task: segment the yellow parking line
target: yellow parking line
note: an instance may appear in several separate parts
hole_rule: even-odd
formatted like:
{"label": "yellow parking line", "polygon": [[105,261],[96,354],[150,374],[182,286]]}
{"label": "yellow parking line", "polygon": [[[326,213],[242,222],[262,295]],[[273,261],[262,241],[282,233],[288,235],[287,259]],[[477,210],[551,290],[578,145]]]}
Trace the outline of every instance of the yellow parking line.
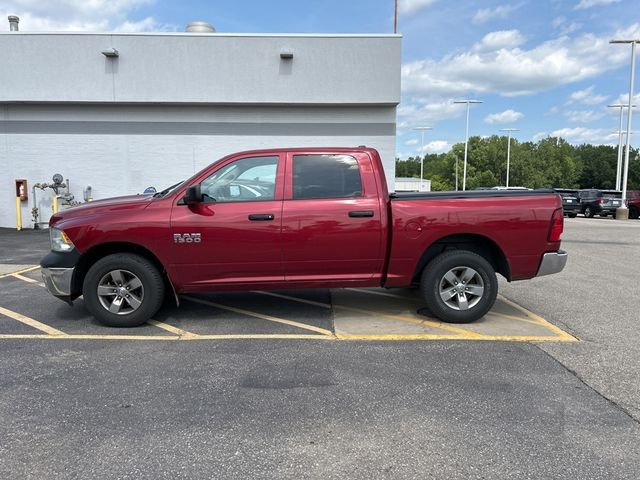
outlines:
{"label": "yellow parking line", "polygon": [[482,335],[475,337],[452,335],[414,334],[350,334],[337,331],[336,336],[338,340],[344,340],[348,341],[355,340],[390,341],[431,340],[479,341],[498,341],[521,342],[571,342],[576,340],[554,335],[544,336],[498,336]]}
{"label": "yellow parking line", "polygon": [[375,295],[388,297],[412,301],[422,301],[418,299],[412,299],[412,298],[396,294],[384,292],[374,291],[376,290],[370,290],[358,288],[346,288],[344,289],[356,292]]}
{"label": "yellow parking line", "polygon": [[0,279],[3,278],[13,275],[18,274],[26,273],[40,268],[40,267],[41,266],[38,265],[30,267],[20,270],[16,272],[12,272],[0,275]]}
{"label": "yellow parking line", "polygon": [[299,298],[272,292],[260,291],[259,293],[276,297],[323,307],[328,308],[332,308],[370,315],[382,317],[405,322],[441,329],[467,337],[478,337],[480,334],[460,328],[447,325],[437,321],[416,318],[398,315],[392,315],[381,312],[363,309],[336,304],[331,305],[326,303],[316,302]]}
{"label": "yellow parking line", "polygon": [[538,322],[542,326],[555,333],[559,336],[564,338],[568,341],[578,341],[577,338],[549,322],[543,318],[528,310],[514,302],[500,295],[497,296],[506,303],[516,309],[524,313],[528,317],[533,320]]}
{"label": "yellow parking line", "polygon": [[209,301],[187,296],[182,296],[182,298],[193,302],[215,307],[221,309],[266,320],[277,323],[284,324],[308,330],[317,332],[321,334],[333,337],[333,332],[322,328],[297,322],[272,316],[224,305]]}
{"label": "yellow parking line", "polygon": [[37,280],[26,277],[17,273],[14,273],[10,275],[15,278],[26,282],[29,283],[35,284],[39,286],[44,288],[45,284]]}
{"label": "yellow parking line", "polygon": [[519,317],[512,315],[504,314],[496,312],[490,311],[491,315],[500,318],[508,320],[513,320],[517,321],[531,324],[543,327],[547,326],[535,320]]}
{"label": "yellow parking line", "polygon": [[152,319],[149,319],[147,323],[177,335],[184,340],[199,337],[200,335],[190,332],[181,329],[169,324]]}
{"label": "yellow parking line", "polygon": [[188,337],[183,337],[167,335],[122,335],[76,334],[55,335],[33,334],[0,334],[0,339],[35,339],[58,340],[147,340],[170,341],[218,340],[272,339],[311,340],[335,340],[336,338],[331,336],[312,334],[230,334],[208,335],[195,335]]}
{"label": "yellow parking line", "polygon": [[52,336],[66,336],[67,334],[63,332],[38,321],[25,316],[16,312],[0,307],[0,314],[8,317],[34,328],[44,332]]}

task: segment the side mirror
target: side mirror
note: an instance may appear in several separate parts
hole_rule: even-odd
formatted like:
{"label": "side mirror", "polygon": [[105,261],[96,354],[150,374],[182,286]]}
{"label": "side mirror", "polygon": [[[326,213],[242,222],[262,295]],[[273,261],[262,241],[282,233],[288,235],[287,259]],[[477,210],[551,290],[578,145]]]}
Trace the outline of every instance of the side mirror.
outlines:
{"label": "side mirror", "polygon": [[202,202],[203,198],[202,197],[201,188],[200,184],[196,185],[190,186],[187,190],[183,199],[184,204],[189,205],[197,204]]}

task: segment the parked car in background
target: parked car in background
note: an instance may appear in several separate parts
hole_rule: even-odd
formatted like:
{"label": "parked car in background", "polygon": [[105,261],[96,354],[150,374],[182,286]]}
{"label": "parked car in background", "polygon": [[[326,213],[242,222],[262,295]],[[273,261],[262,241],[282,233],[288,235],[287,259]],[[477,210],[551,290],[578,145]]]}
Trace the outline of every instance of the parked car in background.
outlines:
{"label": "parked car in background", "polygon": [[638,190],[627,191],[627,206],[629,210],[629,219],[636,219],[640,218],[640,191]]}
{"label": "parked car in background", "polygon": [[597,215],[604,217],[611,215],[615,218],[616,210],[622,205],[621,192],[609,190],[589,189],[578,190],[578,195],[581,205],[581,212],[586,218],[591,218]]}
{"label": "parked car in background", "polygon": [[580,200],[578,196],[578,191],[574,189],[560,189],[556,188],[554,189],[562,198],[563,208],[563,212],[565,216],[572,218],[576,217],[578,213],[581,213],[581,207]]}

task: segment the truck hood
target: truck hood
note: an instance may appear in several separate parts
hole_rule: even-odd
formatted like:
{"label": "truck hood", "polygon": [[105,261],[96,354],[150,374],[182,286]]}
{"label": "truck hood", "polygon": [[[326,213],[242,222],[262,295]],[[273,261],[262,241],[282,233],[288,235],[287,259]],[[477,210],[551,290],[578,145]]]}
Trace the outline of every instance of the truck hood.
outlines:
{"label": "truck hood", "polygon": [[50,226],[60,221],[78,217],[84,217],[104,212],[115,211],[122,211],[134,209],[145,208],[153,199],[153,195],[144,194],[132,195],[102,199],[89,202],[63,210],[53,215],[50,220]]}

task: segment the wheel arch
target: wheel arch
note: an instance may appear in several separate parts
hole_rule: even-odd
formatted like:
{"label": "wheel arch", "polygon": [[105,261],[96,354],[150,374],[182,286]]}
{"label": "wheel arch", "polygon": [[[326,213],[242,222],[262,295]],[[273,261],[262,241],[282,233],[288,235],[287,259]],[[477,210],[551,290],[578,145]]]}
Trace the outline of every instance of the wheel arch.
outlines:
{"label": "wheel arch", "polygon": [[116,254],[129,253],[136,254],[150,261],[159,271],[165,283],[166,290],[173,292],[177,306],[179,302],[177,294],[173,285],[163,264],[153,252],[141,245],[129,242],[109,242],[94,246],[82,254],[78,262],[75,267],[72,282],[72,292],[75,299],[81,294],[83,283],[87,273],[93,264],[100,259],[112,254]]}
{"label": "wheel arch", "polygon": [[502,249],[491,239],[485,236],[478,234],[456,234],[443,237],[433,242],[423,253],[415,269],[413,279],[413,283],[419,283],[423,271],[430,261],[443,252],[453,250],[465,250],[473,252],[485,258],[492,266],[496,272],[501,274],[506,280],[511,281],[511,274],[510,265]]}

